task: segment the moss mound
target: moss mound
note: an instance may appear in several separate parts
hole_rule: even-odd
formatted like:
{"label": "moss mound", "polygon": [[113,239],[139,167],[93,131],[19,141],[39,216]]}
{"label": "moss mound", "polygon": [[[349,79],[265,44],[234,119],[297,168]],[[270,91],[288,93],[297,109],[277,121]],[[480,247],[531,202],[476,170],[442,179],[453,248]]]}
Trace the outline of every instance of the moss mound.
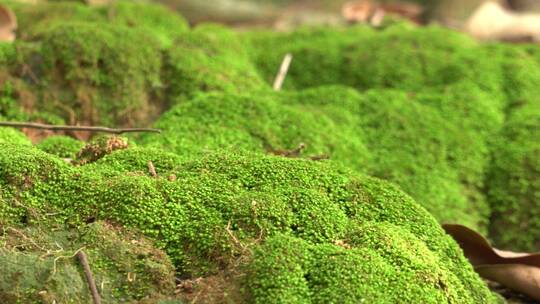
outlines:
{"label": "moss mound", "polygon": [[490,201],[493,211],[491,226],[492,236],[499,246],[519,250],[536,251],[540,250],[540,240],[538,236],[540,232],[540,214],[538,214],[540,197],[540,135],[538,126],[540,125],[540,107],[534,102],[512,111],[501,134],[501,137],[494,147],[494,155],[490,173],[487,177]]}
{"label": "moss mound", "polygon": [[7,3],[17,15],[19,25],[18,36],[24,40],[34,40],[40,38],[46,30],[66,22],[89,22],[97,24],[114,24],[151,31],[158,39],[160,46],[167,47],[171,45],[173,40],[189,29],[186,20],[179,15],[161,5],[144,1],[117,1],[105,6],[91,6],[75,1],[54,1],[40,2],[36,4],[28,4],[11,1],[1,1]]}
{"label": "moss mound", "polygon": [[39,149],[50,154],[56,155],[61,158],[65,158],[74,159],[79,151],[83,148],[85,144],[83,142],[67,136],[58,135],[49,137],[39,142],[36,146]]}
{"label": "moss mound", "polygon": [[[64,23],[46,32],[42,42],[41,55],[44,61],[45,70],[44,72],[49,83],[48,91],[53,94],[52,98],[61,102],[63,106],[72,109],[83,109],[75,116],[84,123],[97,124],[102,123],[133,124],[137,121],[145,121],[157,109],[150,99],[151,91],[160,86],[161,53],[156,46],[156,41],[150,33],[119,26],[97,25],[89,23]],[[53,106],[52,113],[61,106],[51,101]],[[43,100],[41,106],[46,109],[47,101]]]}
{"label": "moss mound", "polygon": [[108,11],[107,17],[113,20],[113,22],[135,28],[141,28],[150,31],[160,42],[163,47],[167,48],[171,46],[174,40],[184,35],[188,30],[188,22],[178,14],[164,6],[155,3],[135,1],[117,1],[112,4]]}
{"label": "moss mound", "polygon": [[289,33],[283,33],[256,31],[244,34],[244,39],[250,43],[250,56],[257,67],[259,73],[266,83],[272,84],[284,57],[288,53],[293,54],[293,61],[288,72],[284,85],[284,89],[300,89],[332,84],[345,84],[349,82],[344,79],[348,63],[343,55],[346,50],[356,44],[362,43],[375,35],[375,31],[368,27],[355,27],[353,28],[305,28]]}
{"label": "moss mound", "polygon": [[159,149],[150,148],[134,147],[135,148],[123,149],[108,155],[96,161],[93,165],[96,170],[100,170],[106,173],[107,171],[112,172],[118,171],[123,172],[137,172],[149,175],[153,174],[149,170],[149,163],[150,161],[157,174],[166,177],[173,173],[172,172],[181,162],[182,158],[175,154]]}
{"label": "moss mound", "polygon": [[438,27],[416,28],[408,28],[401,26],[395,26],[387,29],[380,34],[356,44],[343,54],[347,59],[347,83],[361,89],[376,88],[395,88],[414,91],[419,91],[426,87],[435,87],[465,81],[476,84],[486,91],[498,93],[501,85],[501,71],[496,61],[490,60],[487,52],[470,38],[465,35]]}
{"label": "moss mound", "polygon": [[[345,264],[340,269],[364,269],[364,275],[371,275],[373,282],[391,279],[389,272],[396,275],[396,285],[406,298],[430,301],[441,299],[458,303],[489,303],[495,300],[461,255],[457,246],[439,227],[436,221],[413,200],[385,182],[345,172],[329,163],[264,156],[257,154],[214,154],[180,164],[173,170],[176,180],[144,176],[125,167],[115,175],[103,175],[92,166],[72,167],[55,157],[32,148],[11,145],[0,151],[0,180],[7,195],[3,195],[6,205],[26,216],[12,217],[12,225],[33,222],[32,218],[42,218],[53,209],[56,213],[53,223],[69,222],[80,225],[93,220],[107,220],[138,229],[168,253],[182,275],[187,277],[208,276],[220,269],[234,267],[240,261],[239,269],[246,269],[253,279],[245,299],[252,302],[264,301],[266,295],[288,292],[289,285],[269,286],[259,265],[271,265],[285,271],[292,268],[278,266],[285,260],[251,254],[251,249],[272,255],[272,251],[264,250],[283,235],[302,245],[293,247],[312,249],[321,257],[313,260],[320,263],[297,270],[313,274],[302,278],[312,284],[311,291],[323,290],[312,300],[324,302],[331,290],[326,288],[332,280],[337,280],[334,286],[345,286],[346,280],[327,271],[336,262]],[[368,298],[384,290],[358,280],[360,286],[343,297],[351,299]],[[377,267],[371,270],[371,264],[363,264],[361,252],[378,259]],[[324,248],[341,252],[352,258],[336,261],[333,254],[324,254]],[[422,258],[438,269],[427,273]],[[297,259],[294,255],[282,254],[283,258]],[[12,193],[17,193],[17,201],[10,198]],[[346,274],[354,276],[354,271],[348,270]],[[300,260],[309,258],[300,255]]]}
{"label": "moss mound", "polygon": [[141,138],[142,145],[152,145],[167,149],[187,158],[221,149],[253,151],[272,154],[292,152],[302,142],[306,148],[297,155],[304,158],[323,156],[350,168],[395,182],[442,221],[463,223],[475,228],[486,229],[489,209],[483,194],[484,177],[489,159],[489,142],[501,127],[503,117],[501,105],[492,103],[491,96],[473,84],[458,83],[447,87],[411,94],[395,90],[374,90],[361,94],[351,88],[336,86],[321,87],[302,91],[281,93],[259,92],[252,94],[217,94],[201,95],[189,102],[178,105],[161,117],[156,126],[164,130],[162,135],[146,135]]}
{"label": "moss mound", "polygon": [[260,88],[265,86],[249,59],[243,43],[235,32],[217,25],[202,25],[178,39],[168,53],[166,61],[166,75],[168,91],[172,103],[188,100],[199,92],[242,92]]}
{"label": "moss mound", "polygon": [[417,28],[407,24],[399,23],[377,32],[367,27],[356,27],[339,29],[303,29],[290,33],[253,32],[245,35],[250,44],[251,55],[262,76],[267,82],[271,84],[285,53],[291,53],[294,57],[284,88],[301,89],[332,84],[345,84],[361,90],[376,88],[393,88],[414,91],[422,90],[426,87],[435,87],[466,81],[476,84],[486,91],[492,92],[499,98],[501,82],[501,69],[495,60],[489,60],[490,53],[467,36],[462,34],[438,27]]}
{"label": "moss mound", "polygon": [[187,158],[218,150],[226,149],[232,151],[253,151],[274,154],[283,154],[296,149],[301,144],[305,144],[305,149],[298,153],[297,157],[327,157],[336,158],[355,168],[363,168],[369,158],[369,153],[363,145],[361,137],[353,127],[356,119],[344,112],[340,121],[333,121],[315,110],[285,104],[282,100],[298,98],[295,94],[284,95],[263,91],[253,93],[245,94],[220,93],[200,95],[188,102],[183,103],[174,107],[160,118],[155,126],[163,130],[161,135],[144,135],[140,140],[141,144],[161,147]]}
{"label": "moss mound", "polygon": [[0,300],[4,303],[85,303],[91,301],[91,295],[79,261],[74,257],[76,252],[83,250],[86,254],[102,300],[107,303],[133,301],[172,295],[174,288],[174,268],[164,253],[153,246],[151,242],[136,233],[127,231],[103,222],[97,222],[80,229],[63,229],[52,232],[42,227],[31,227],[24,228],[2,227],[4,232],[0,237],[0,262],[3,266],[3,275],[0,281]]}
{"label": "moss mound", "polygon": [[11,128],[4,127],[0,127],[0,145],[5,144],[31,145],[32,144],[30,140],[21,132],[15,129]]}

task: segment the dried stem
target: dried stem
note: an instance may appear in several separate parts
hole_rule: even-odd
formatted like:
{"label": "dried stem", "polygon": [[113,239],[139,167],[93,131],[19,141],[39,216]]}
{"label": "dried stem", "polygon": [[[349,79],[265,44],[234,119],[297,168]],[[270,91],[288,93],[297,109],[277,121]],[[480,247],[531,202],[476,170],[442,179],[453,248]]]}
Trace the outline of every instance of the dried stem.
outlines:
{"label": "dried stem", "polygon": [[82,264],[87,281],[92,295],[93,301],[94,304],[99,304],[101,303],[101,299],[96,286],[88,261],[86,254],[85,254],[82,250],[77,253],[77,257],[78,257],[81,264]]}
{"label": "dried stem", "polygon": [[142,132],[161,133],[161,130],[157,129],[145,128],[123,128],[117,129],[105,127],[93,126],[80,126],[58,125],[51,125],[39,123],[25,122],[0,122],[0,126],[26,128],[41,129],[59,131],[77,131],[100,132],[118,134],[127,133]]}
{"label": "dried stem", "polygon": [[150,175],[155,178],[156,177],[158,176],[154,165],[152,162],[153,161],[148,161],[148,163],[147,164]]}
{"label": "dried stem", "polygon": [[276,91],[280,91],[284,82],[286,76],[293,58],[292,54],[288,53],[289,54],[286,54],[283,60],[279,71],[276,77],[274,82],[273,89]]}

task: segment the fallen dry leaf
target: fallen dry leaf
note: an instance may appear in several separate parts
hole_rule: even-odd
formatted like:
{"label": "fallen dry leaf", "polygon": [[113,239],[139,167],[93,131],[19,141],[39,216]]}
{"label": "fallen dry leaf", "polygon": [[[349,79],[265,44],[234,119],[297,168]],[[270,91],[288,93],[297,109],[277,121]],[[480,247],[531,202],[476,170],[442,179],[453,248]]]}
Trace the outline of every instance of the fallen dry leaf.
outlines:
{"label": "fallen dry leaf", "polygon": [[13,42],[15,39],[15,31],[17,28],[17,20],[15,14],[6,6],[0,4],[0,42]]}
{"label": "fallen dry leaf", "polygon": [[488,241],[481,235],[475,231],[462,225],[452,224],[444,224],[443,228],[460,246],[476,271],[484,278],[493,281],[497,282],[509,288],[522,293],[540,302],[540,253],[523,253],[499,250],[492,247]]}

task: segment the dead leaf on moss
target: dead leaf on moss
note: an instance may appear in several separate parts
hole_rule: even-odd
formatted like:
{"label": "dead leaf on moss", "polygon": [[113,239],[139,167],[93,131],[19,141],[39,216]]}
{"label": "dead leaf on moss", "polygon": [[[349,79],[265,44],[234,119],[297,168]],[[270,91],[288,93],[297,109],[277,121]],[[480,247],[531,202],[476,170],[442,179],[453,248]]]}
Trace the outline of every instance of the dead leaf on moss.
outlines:
{"label": "dead leaf on moss", "polygon": [[486,279],[497,282],[507,287],[522,293],[540,302],[540,253],[523,253],[499,250],[492,247],[488,241],[481,235],[475,231],[462,225],[452,224],[444,224],[443,229],[458,243],[473,266],[480,276]]}

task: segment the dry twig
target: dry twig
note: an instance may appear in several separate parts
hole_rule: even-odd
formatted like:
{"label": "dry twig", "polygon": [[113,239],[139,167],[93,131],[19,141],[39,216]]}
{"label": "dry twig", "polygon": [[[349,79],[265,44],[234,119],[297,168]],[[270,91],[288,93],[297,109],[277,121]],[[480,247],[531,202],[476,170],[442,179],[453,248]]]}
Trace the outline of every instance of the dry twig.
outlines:
{"label": "dry twig", "polygon": [[276,91],[280,91],[284,82],[286,76],[293,58],[292,54],[288,53],[289,54],[286,54],[283,60],[279,71],[276,77],[274,82],[273,89]]}
{"label": "dry twig", "polygon": [[150,175],[155,178],[156,177],[158,176],[154,165],[153,165],[152,161],[148,161],[148,163],[147,164]]}
{"label": "dry twig", "polygon": [[25,122],[0,122],[0,126],[27,128],[40,129],[58,131],[77,131],[100,132],[116,134],[131,133],[140,132],[161,133],[161,130],[157,129],[147,128],[120,128],[118,129],[105,127],[95,126],[81,126],[59,125],[51,125],[39,123]]}
{"label": "dry twig", "polygon": [[94,304],[99,304],[101,303],[101,299],[99,294],[90,268],[89,265],[86,254],[81,250],[76,254],[83,267],[84,271],[92,296]]}

